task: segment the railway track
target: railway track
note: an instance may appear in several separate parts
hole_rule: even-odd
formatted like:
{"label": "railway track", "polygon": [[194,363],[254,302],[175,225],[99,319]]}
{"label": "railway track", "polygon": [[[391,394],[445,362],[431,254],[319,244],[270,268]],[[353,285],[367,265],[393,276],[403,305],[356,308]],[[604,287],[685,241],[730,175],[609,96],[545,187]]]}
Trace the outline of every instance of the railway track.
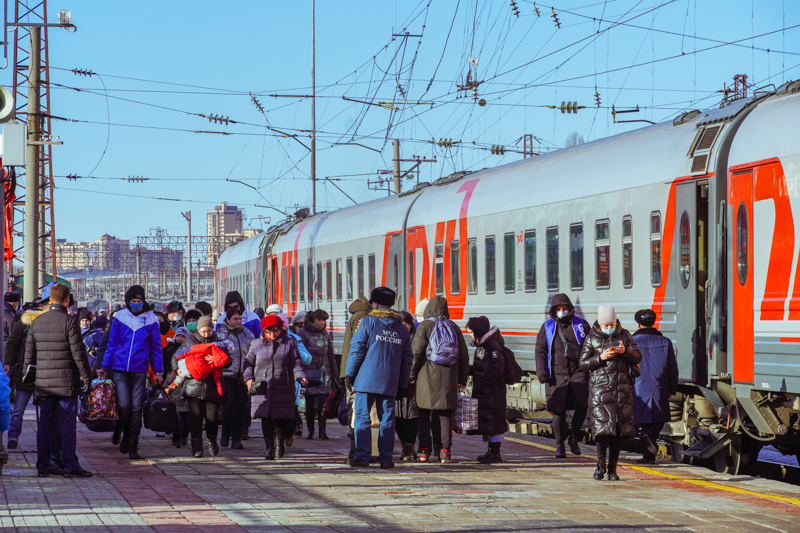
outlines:
{"label": "railway track", "polygon": [[[741,474],[757,476],[762,478],[800,485],[800,467],[775,461],[759,460],[753,465],[745,469]],[[551,420],[544,418],[535,419],[520,419],[514,422],[509,422],[509,431],[520,434],[532,435],[554,438]],[[668,443],[659,442],[658,459],[673,460],[671,448]],[[623,442],[623,450],[635,453],[641,453],[638,439]],[[589,433],[587,431],[582,442],[588,444],[592,443]],[[710,464],[689,462],[686,464],[696,464],[711,469]]]}

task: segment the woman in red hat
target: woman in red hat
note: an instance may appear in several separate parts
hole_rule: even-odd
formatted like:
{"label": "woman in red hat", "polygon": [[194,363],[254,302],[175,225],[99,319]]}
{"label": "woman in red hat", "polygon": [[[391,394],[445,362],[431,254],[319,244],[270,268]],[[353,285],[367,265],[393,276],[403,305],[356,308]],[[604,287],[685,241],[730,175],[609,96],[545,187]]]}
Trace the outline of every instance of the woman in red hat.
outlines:
{"label": "woman in red hat", "polygon": [[267,315],[261,322],[262,334],[251,345],[244,364],[244,378],[249,394],[253,397],[252,406],[253,418],[260,418],[267,450],[265,459],[272,460],[285,454],[285,438],[292,434],[295,415],[295,380],[304,385],[308,383],[296,341],[283,330],[283,320],[276,315]]}

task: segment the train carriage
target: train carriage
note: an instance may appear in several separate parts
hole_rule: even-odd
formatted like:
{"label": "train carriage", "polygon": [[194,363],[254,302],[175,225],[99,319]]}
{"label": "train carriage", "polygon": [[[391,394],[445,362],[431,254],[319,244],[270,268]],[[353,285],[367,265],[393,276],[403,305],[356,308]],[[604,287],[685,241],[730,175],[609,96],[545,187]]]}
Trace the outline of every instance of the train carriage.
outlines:
{"label": "train carriage", "polygon": [[221,256],[218,271],[218,299],[239,282],[235,264],[255,264],[256,278],[242,277],[260,306],[280,302],[289,313],[320,308],[330,312],[336,350],[340,349],[350,302],[381,284],[398,290],[397,308],[412,310],[421,299],[439,294],[448,298],[452,318],[463,327],[468,316],[485,315],[501,329],[527,375],[521,384],[509,389],[509,406],[522,413],[541,409],[541,388],[535,377],[534,344],[554,293],[568,292],[579,312],[592,323],[598,304],[613,303],[624,326],[635,329],[633,314],[647,306],[656,310],[659,329],[675,343],[681,383],[680,393],[673,401],[674,418],[661,434],[688,458],[709,459],[719,470],[738,472],[766,442],[786,453],[800,453],[800,274],[793,208],[800,209],[800,81],[755,96],[726,102],[717,109],[687,112],[674,120],[491,169],[459,173],[394,196],[311,217],[298,216],[263,234],[258,244],[243,242]]}

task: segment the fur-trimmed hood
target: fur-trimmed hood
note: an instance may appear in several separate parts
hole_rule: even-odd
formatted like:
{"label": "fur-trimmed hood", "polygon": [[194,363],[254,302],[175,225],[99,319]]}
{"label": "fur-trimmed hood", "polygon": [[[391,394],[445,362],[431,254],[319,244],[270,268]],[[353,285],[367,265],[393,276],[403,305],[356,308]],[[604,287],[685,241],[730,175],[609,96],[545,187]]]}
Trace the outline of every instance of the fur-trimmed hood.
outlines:
{"label": "fur-trimmed hood", "polygon": [[393,310],[389,309],[375,309],[370,312],[368,316],[373,316],[377,318],[390,318],[402,322],[402,317],[398,313]]}
{"label": "fur-trimmed hood", "polygon": [[36,310],[32,309],[24,312],[20,319],[24,325],[28,326],[32,323],[34,319],[46,312],[47,311],[41,310]]}

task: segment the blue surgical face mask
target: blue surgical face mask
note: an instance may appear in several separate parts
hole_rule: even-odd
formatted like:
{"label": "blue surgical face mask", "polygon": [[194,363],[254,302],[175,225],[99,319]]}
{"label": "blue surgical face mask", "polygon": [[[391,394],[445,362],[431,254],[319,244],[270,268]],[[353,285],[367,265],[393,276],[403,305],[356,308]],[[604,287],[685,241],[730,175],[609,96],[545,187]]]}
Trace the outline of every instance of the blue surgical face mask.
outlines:
{"label": "blue surgical face mask", "polygon": [[604,333],[608,335],[612,335],[616,330],[616,327],[612,327],[614,328],[608,329],[601,328],[601,329]]}
{"label": "blue surgical face mask", "polygon": [[129,303],[130,309],[134,312],[138,312],[142,310],[144,305],[143,301],[140,303]]}

